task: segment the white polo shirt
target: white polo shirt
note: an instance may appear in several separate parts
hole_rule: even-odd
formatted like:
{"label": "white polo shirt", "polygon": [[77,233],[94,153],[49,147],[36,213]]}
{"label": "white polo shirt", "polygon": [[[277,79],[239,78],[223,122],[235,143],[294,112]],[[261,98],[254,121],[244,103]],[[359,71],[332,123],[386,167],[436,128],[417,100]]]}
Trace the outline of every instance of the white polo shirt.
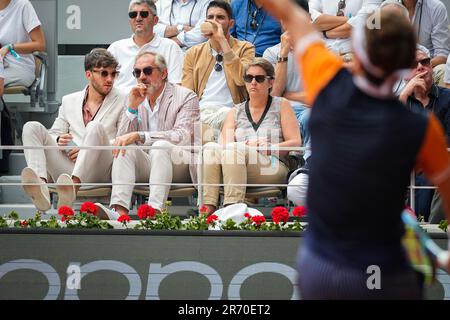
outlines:
{"label": "white polo shirt", "polygon": [[181,83],[183,62],[184,62],[184,53],[176,43],[172,40],[160,37],[155,33],[153,38],[151,41],[140,48],[134,41],[132,36],[129,38],[117,41],[111,44],[108,50],[117,60],[120,66],[120,73],[115,82],[115,87],[127,94],[130,92],[131,88],[138,83],[132,74],[136,55],[142,51],[149,51],[161,54],[165,58],[168,69],[168,81],[174,83]]}
{"label": "white polo shirt", "polygon": [[[348,19],[347,23],[354,27],[364,23],[369,15],[381,4],[382,0],[346,0],[346,7],[342,10]],[[309,10],[313,23],[320,15],[325,14],[336,16],[337,14],[339,0],[309,0]],[[328,48],[338,54],[344,54],[353,51],[352,47],[351,38],[338,38],[336,39],[324,39],[327,47]]]}

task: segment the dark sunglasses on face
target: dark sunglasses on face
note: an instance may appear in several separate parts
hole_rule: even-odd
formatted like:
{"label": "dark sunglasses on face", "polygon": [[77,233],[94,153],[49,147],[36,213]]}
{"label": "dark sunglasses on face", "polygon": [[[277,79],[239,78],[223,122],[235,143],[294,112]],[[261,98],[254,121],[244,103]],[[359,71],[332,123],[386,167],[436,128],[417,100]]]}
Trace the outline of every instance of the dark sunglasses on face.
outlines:
{"label": "dark sunglasses on face", "polygon": [[105,70],[92,70],[92,72],[97,73],[98,73],[102,76],[100,77],[107,78],[110,74],[112,78],[116,78],[118,76],[119,72],[120,71],[115,71],[111,72],[111,73]]}
{"label": "dark sunglasses on face", "polygon": [[419,63],[423,66],[430,66],[431,62],[431,58],[425,58],[421,60],[415,62],[415,67],[417,68],[419,64]]}
{"label": "dark sunglasses on face", "polygon": [[344,16],[345,14],[343,10],[344,8],[345,10],[346,4],[345,0],[340,0],[338,3],[338,7],[337,16]]}
{"label": "dark sunglasses on face", "polygon": [[216,59],[216,63],[214,67],[215,71],[219,72],[222,71],[223,68],[221,64],[219,63],[223,61],[223,56],[221,54],[217,54],[215,58]]}
{"label": "dark sunglasses on face", "polygon": [[148,66],[150,67],[146,67],[141,70],[142,69],[135,68],[132,73],[135,78],[140,78],[142,72],[145,76],[150,76],[152,74],[153,68],[153,67]]}
{"label": "dark sunglasses on face", "polygon": [[128,14],[131,19],[135,19],[136,18],[139,13],[141,17],[142,18],[147,18],[149,15],[149,11],[130,11]]}
{"label": "dark sunglasses on face", "polygon": [[244,80],[246,83],[250,83],[255,79],[257,83],[262,83],[267,79],[272,79],[272,77],[263,75],[252,75],[248,74],[244,76]]}

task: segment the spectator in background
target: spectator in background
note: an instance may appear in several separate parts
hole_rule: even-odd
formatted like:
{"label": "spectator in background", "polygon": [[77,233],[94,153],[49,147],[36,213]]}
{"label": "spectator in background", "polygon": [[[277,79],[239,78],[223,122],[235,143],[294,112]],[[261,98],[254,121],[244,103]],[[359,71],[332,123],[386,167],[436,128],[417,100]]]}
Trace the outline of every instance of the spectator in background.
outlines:
{"label": "spectator in background", "polygon": [[235,23],[231,30],[231,35],[237,39],[247,41],[251,43],[255,46],[256,56],[261,57],[267,48],[275,45],[279,42],[281,34],[281,26],[278,20],[275,19],[264,10],[258,0],[232,0],[231,3],[232,10]]}
{"label": "spectator in background", "polygon": [[450,88],[450,53],[447,59],[445,71],[444,81],[445,87]]}
{"label": "spectator in background", "polygon": [[207,20],[215,26],[211,34],[206,35],[209,40],[202,44],[193,47],[187,51],[184,63],[182,85],[194,91],[200,99],[201,122],[208,124],[212,129],[220,130],[223,122],[228,112],[233,106],[246,100],[247,94],[243,77],[245,64],[253,60],[255,53],[253,45],[245,41],[238,41],[230,35],[230,29],[234,23],[230,4],[223,0],[210,1],[207,11]]}
{"label": "spectator in background", "polygon": [[35,79],[35,61],[32,52],[37,51],[45,51],[46,46],[44,34],[38,17],[31,3],[27,0],[0,0],[0,97],[3,95],[4,87],[16,85],[23,85],[27,87],[31,85]]}
{"label": "spectator in background", "polygon": [[135,59],[133,75],[138,79],[138,84],[133,87],[128,97],[127,108],[124,113],[114,145],[119,146],[126,146],[134,144],[167,148],[119,150],[112,151],[115,157],[112,172],[112,181],[111,208],[107,208],[101,204],[97,204],[100,217],[116,220],[120,215],[128,213],[130,208],[134,182],[150,182],[149,203],[155,210],[160,210],[165,206],[170,188],[168,184],[173,182],[184,183],[196,183],[197,166],[194,158],[195,154],[189,150],[175,149],[175,145],[191,145],[197,142],[199,137],[194,137],[194,126],[198,121],[199,116],[198,105],[198,99],[194,92],[181,86],[168,82],[167,66],[163,57],[157,53],[147,52],[141,52]]}
{"label": "spectator in background", "polygon": [[169,38],[176,42],[181,48],[188,49],[193,46],[201,43],[207,40],[201,33],[200,28],[201,23],[205,20],[207,6],[211,0],[164,0],[156,2],[159,21],[155,28],[155,32],[161,37]]}
{"label": "spectator in background", "polygon": [[[417,113],[428,112],[434,113],[444,129],[447,136],[447,140],[450,141],[450,89],[437,86],[433,80],[433,71],[431,65],[431,56],[429,52],[425,47],[419,45],[416,54],[416,66],[411,75],[409,80],[402,91],[399,98],[408,108]],[[433,189],[417,189],[415,192],[415,210],[418,214],[423,216],[428,221],[430,214],[431,203],[435,192]],[[416,175],[416,185],[421,186],[428,186],[432,185],[419,171]]]}
{"label": "spectator in background", "polygon": [[444,86],[444,77],[446,60],[450,52],[450,45],[449,22],[447,10],[444,4],[439,0],[403,0],[402,2],[408,10],[411,23],[415,26],[418,43],[424,46],[430,51],[431,57],[431,66],[433,69],[433,75],[434,81],[437,85]]}
{"label": "spectator in background", "polygon": [[137,82],[132,73],[133,69],[134,60],[137,54],[142,51],[150,51],[159,53],[164,57],[168,64],[169,76],[169,81],[173,83],[181,83],[182,68],[184,56],[183,52],[173,41],[161,37],[154,32],[154,27],[158,22],[156,7],[152,0],[131,0],[128,11],[129,21],[133,34],[131,38],[122,39],[111,44],[108,49],[118,61],[120,66],[120,73],[115,85],[122,91],[127,94]]}
{"label": "spectator in background", "polygon": [[78,149],[78,145],[89,146],[110,145],[116,136],[126,97],[113,87],[117,72],[118,61],[105,49],[98,47],[85,56],[85,75],[89,83],[85,89],[63,97],[58,116],[48,131],[40,122],[34,121],[27,122],[24,126],[22,139],[24,146],[73,146],[67,150],[48,149],[24,149],[27,167],[23,169],[21,177],[24,189],[30,197],[38,210],[45,211],[50,208],[50,197],[46,183],[48,178],[57,183],[58,203],[58,208],[64,205],[71,206],[76,197],[76,189],[74,183],[94,182],[99,183],[111,182],[111,169],[113,158],[110,150],[98,150]]}
{"label": "spectator in background", "polygon": [[[310,108],[305,102],[305,96],[298,69],[297,63],[294,57],[292,40],[287,30],[281,36],[281,42],[278,44],[265,50],[263,57],[273,64],[275,71],[275,77],[271,95],[287,98],[293,108],[299,124],[302,138],[303,147],[310,147],[310,137],[307,123],[309,118]],[[309,11],[308,0],[295,0],[305,11]],[[310,150],[306,150],[304,156],[305,161],[310,155]],[[285,31],[283,20],[281,23]]]}
{"label": "spectator in background", "polygon": [[314,25],[318,30],[322,32],[327,47],[334,52],[342,57],[345,62],[351,61],[352,57],[351,33],[354,26],[365,22],[370,13],[376,9],[381,4],[382,0],[310,0],[309,3],[311,17]]}

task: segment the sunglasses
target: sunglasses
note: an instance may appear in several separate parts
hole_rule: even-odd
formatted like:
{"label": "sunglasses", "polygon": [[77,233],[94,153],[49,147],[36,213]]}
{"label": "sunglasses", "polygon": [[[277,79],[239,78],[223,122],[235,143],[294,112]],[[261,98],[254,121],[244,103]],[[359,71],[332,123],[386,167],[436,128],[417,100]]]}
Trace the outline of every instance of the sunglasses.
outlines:
{"label": "sunglasses", "polygon": [[141,70],[142,69],[135,68],[132,73],[135,78],[140,78],[142,72],[145,76],[149,76],[151,75],[154,68],[150,66],[148,67],[146,67]]}
{"label": "sunglasses", "polygon": [[223,68],[221,64],[220,64],[223,60],[223,56],[221,54],[217,54],[215,58],[216,59],[216,63],[214,67],[215,71],[220,72],[224,69]]}
{"label": "sunglasses", "polygon": [[256,17],[258,13],[259,9],[257,9],[252,13],[251,17],[250,28],[254,30],[258,28],[259,25],[256,19]]}
{"label": "sunglasses", "polygon": [[431,62],[431,58],[425,58],[421,60],[415,62],[415,68],[417,68],[419,64],[419,63],[423,66],[428,67],[426,66],[430,66]]}
{"label": "sunglasses", "polygon": [[346,6],[346,2],[345,1],[347,0],[340,0],[338,3],[338,10],[336,15],[339,16],[344,16],[345,14],[343,10]]}
{"label": "sunglasses", "polygon": [[247,74],[244,76],[244,80],[246,83],[250,83],[255,79],[257,83],[262,83],[267,79],[272,79],[272,77],[271,76],[259,75],[253,75]]}
{"label": "sunglasses", "polygon": [[131,11],[129,13],[128,12],[129,18],[134,19],[138,16],[138,13],[141,17],[142,18],[147,18],[149,15],[149,11]]}
{"label": "sunglasses", "polygon": [[119,72],[120,71],[115,71],[111,72],[111,73],[105,70],[90,70],[95,73],[99,73],[100,74],[102,78],[107,78],[110,74],[112,78],[116,78],[118,76]]}

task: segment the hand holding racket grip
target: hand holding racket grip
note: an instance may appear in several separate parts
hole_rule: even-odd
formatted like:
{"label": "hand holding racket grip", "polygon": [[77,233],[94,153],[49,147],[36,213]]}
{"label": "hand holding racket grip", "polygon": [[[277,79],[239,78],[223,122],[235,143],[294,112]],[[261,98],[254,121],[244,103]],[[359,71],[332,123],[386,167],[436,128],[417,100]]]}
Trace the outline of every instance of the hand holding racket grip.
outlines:
{"label": "hand holding racket grip", "polygon": [[450,252],[446,250],[441,249],[429,236],[419,225],[415,219],[407,212],[403,210],[401,218],[404,224],[412,228],[418,237],[421,244],[427,251],[431,253],[437,264],[437,266],[443,269],[448,273],[450,273]]}

